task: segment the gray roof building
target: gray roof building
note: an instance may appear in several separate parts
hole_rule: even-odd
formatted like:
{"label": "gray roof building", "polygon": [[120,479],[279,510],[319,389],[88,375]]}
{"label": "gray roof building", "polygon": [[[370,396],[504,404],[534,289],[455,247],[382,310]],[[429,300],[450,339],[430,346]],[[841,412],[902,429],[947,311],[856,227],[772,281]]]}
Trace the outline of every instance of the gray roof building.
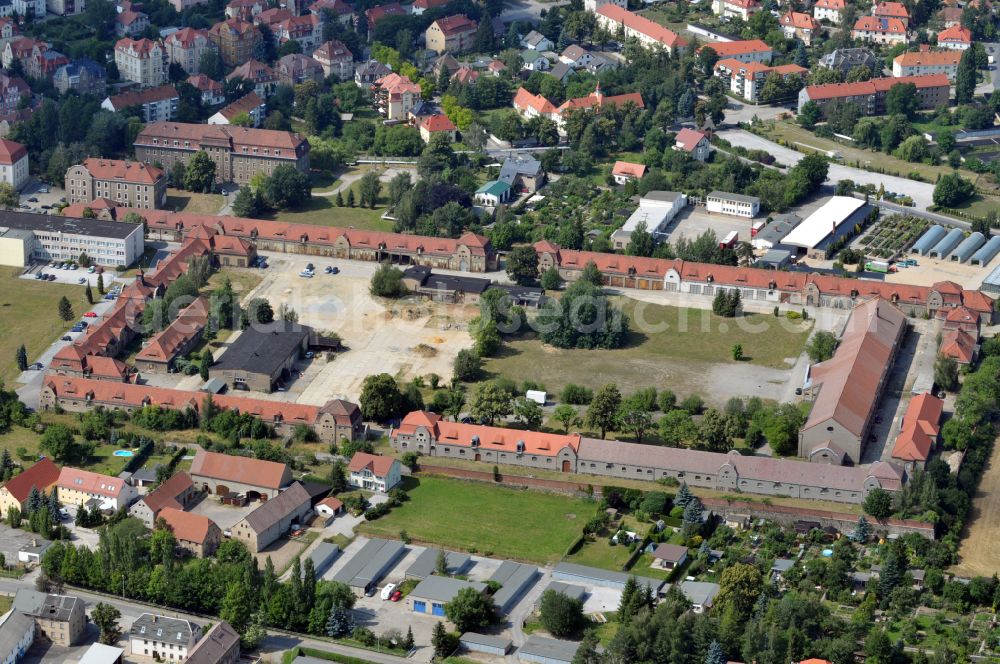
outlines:
{"label": "gray roof building", "polygon": [[240,636],[228,622],[222,620],[211,628],[195,645],[190,651],[186,660],[187,664],[217,664],[224,661],[235,661],[226,658],[234,656],[238,658],[240,650]]}
{"label": "gray roof building", "polygon": [[321,542],[313,551],[309,557],[313,564],[316,576],[320,577],[340,554],[341,550],[337,544],[328,542]]}
{"label": "gray roof building", "polygon": [[784,238],[802,221],[802,218],[793,213],[775,215],[772,221],[754,235],[751,240],[751,244],[758,249],[769,249],[779,245]]}
{"label": "gray roof building", "polygon": [[924,232],[911,248],[911,253],[923,256],[927,254],[947,234],[947,230],[941,225],[933,225]]}
{"label": "gray roof building", "polygon": [[30,617],[17,611],[9,611],[0,624],[0,661],[20,661],[34,639],[34,620]]}
{"label": "gray roof building", "polygon": [[466,632],[460,636],[460,644],[468,650],[472,652],[479,652],[501,656],[506,655],[512,645],[511,640],[506,638],[470,632]]}
{"label": "gray roof building", "polygon": [[773,248],[766,251],[764,255],[759,258],[755,261],[755,266],[760,268],[771,269],[780,269],[790,264],[793,254],[790,249],[777,248]]}
{"label": "gray roof building", "polygon": [[[431,576],[435,570],[440,549],[428,548],[422,552],[404,574],[407,578],[424,579]],[[445,552],[445,557],[448,575],[454,575],[460,573],[470,561],[470,555],[458,552]]]}
{"label": "gray roof building", "polygon": [[345,583],[356,591],[363,593],[379,581],[393,564],[405,553],[405,547],[402,542],[379,539],[371,539],[355,554],[333,578],[334,581]]}
{"label": "gray roof building", "polygon": [[787,572],[795,566],[795,561],[791,559],[779,558],[772,562],[771,571],[780,574]]}
{"label": "gray roof building", "polygon": [[630,576],[634,576],[640,585],[646,585],[656,594],[666,581],[626,573],[600,569],[572,563],[563,562],[556,565],[552,575],[554,579],[565,581],[580,581],[594,585],[622,590]]}
{"label": "gray roof building", "polygon": [[965,236],[963,230],[956,228],[952,228],[941,240],[930,249],[929,256],[934,257],[943,258],[949,254],[962,242]]}
{"label": "gray roof building", "polygon": [[985,266],[990,263],[995,256],[1000,252],[1000,236],[992,236],[971,258],[971,265]]}
{"label": "gray roof building", "polygon": [[882,68],[880,61],[870,50],[863,48],[847,48],[843,49],[837,49],[830,53],[821,57],[818,63],[820,67],[838,70],[845,74],[855,67],[866,66],[873,72],[880,72]]}
{"label": "gray roof building", "polygon": [[583,602],[589,594],[587,590],[583,587],[558,581],[552,581],[545,590],[551,590],[572,599]]}
{"label": "gray roof building", "polygon": [[502,613],[506,614],[514,607],[520,598],[534,583],[540,574],[536,566],[518,563],[511,561],[504,561],[489,580],[501,584],[501,589],[494,594],[494,602]]}
{"label": "gray roof building", "polygon": [[540,161],[529,155],[522,153],[517,153],[509,157],[504,161],[497,179],[513,186],[517,176],[537,177],[544,172]]}
{"label": "gray roof building", "polygon": [[685,596],[694,606],[696,611],[700,611],[711,607],[715,597],[719,594],[720,588],[719,584],[708,582],[685,581],[680,584],[680,590]]}
{"label": "gray roof building", "polygon": [[445,604],[451,601],[462,589],[471,588],[481,592],[486,588],[486,584],[479,582],[472,582],[450,577],[432,575],[421,581],[408,596],[409,600],[416,599]]}
{"label": "gray roof building", "polygon": [[986,238],[981,232],[973,232],[961,242],[955,250],[951,254],[949,258],[954,262],[964,263],[969,260],[972,256],[980,247],[986,243]]}
{"label": "gray roof building", "polygon": [[134,621],[129,631],[130,638],[146,639],[154,641],[188,647],[201,631],[198,626],[187,620],[149,613],[144,613]]}
{"label": "gray roof building", "polygon": [[41,593],[30,589],[21,589],[16,593],[13,603],[13,609],[30,616],[57,621],[68,621],[78,603],[83,602],[79,598],[71,596]]}
{"label": "gray roof building", "polygon": [[534,662],[540,664],[571,664],[578,648],[580,643],[546,638],[535,635],[531,635],[518,651],[519,660],[525,662]]}
{"label": "gray roof building", "polygon": [[244,520],[250,528],[259,533],[265,531],[299,508],[302,504],[310,502],[310,496],[301,483],[295,482],[276,497],[266,501],[247,515]]}
{"label": "gray roof building", "polygon": [[119,239],[126,239],[141,225],[137,224],[98,219],[82,218],[72,218],[42,214],[36,214],[3,210],[0,214],[0,227],[28,231],[37,231],[51,233],[58,233]]}
{"label": "gray roof building", "polygon": [[263,327],[253,326],[242,331],[239,337],[228,346],[225,352],[212,368],[213,371],[229,370],[251,370],[257,373],[271,374],[280,369],[290,355],[297,353],[312,331],[310,327],[291,323],[280,323]]}

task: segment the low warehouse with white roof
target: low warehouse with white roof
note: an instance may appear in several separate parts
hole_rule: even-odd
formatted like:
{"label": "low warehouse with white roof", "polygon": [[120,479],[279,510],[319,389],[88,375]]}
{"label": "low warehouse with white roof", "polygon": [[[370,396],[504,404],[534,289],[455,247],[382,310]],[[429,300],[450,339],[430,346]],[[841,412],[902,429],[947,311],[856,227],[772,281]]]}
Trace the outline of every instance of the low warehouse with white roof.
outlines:
{"label": "low warehouse with white roof", "polygon": [[839,239],[850,235],[854,230],[855,225],[861,222],[871,207],[863,201],[852,197],[835,196],[794,228],[782,241],[783,245],[804,249],[809,258],[825,259],[827,248]]}

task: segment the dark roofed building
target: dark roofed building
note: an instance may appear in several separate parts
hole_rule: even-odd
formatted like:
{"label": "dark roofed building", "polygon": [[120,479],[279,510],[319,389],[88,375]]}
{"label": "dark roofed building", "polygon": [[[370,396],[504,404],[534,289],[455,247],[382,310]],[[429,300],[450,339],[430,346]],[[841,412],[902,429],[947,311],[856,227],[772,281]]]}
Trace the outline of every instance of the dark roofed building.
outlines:
{"label": "dark roofed building", "polygon": [[189,652],[186,660],[187,664],[237,664],[240,656],[240,636],[229,623],[223,620],[213,626],[195,645]]}
{"label": "dark roofed building", "polygon": [[277,496],[260,505],[232,528],[232,536],[244,542],[252,553],[258,553],[289,531],[294,523],[302,524],[311,511],[311,497],[301,483],[295,482]]}
{"label": "dark roofed building", "polygon": [[210,369],[210,377],[222,379],[230,389],[247,390],[270,393],[278,383],[287,380],[295,363],[307,349],[312,331],[309,327],[282,321],[274,324],[252,326],[244,330],[236,340],[231,342],[222,357]]}
{"label": "dark roofed building", "polygon": [[86,618],[84,610],[84,602],[80,599],[72,596],[43,593],[23,588],[17,591],[13,601],[13,609],[34,619],[37,630],[55,644],[61,646],[75,645],[84,632],[86,625]]}
{"label": "dark roofed building", "polygon": [[477,304],[482,294],[491,286],[490,280],[481,278],[434,274],[430,268],[425,266],[411,266],[403,273],[403,282],[408,290],[429,297],[438,302]]}

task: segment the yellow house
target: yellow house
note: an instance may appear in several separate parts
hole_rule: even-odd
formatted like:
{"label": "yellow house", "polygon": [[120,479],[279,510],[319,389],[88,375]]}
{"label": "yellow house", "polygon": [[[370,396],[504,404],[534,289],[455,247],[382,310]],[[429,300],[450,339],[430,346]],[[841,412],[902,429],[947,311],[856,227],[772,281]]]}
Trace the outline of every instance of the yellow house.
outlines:
{"label": "yellow house", "polygon": [[98,500],[99,509],[107,509],[116,510],[128,506],[137,496],[137,490],[123,480],[118,478],[68,467],[64,467],[60,472],[57,484],[58,498],[61,503],[85,506],[90,500]]}
{"label": "yellow house", "polygon": [[25,505],[33,487],[37,487],[42,493],[47,493],[52,485],[56,484],[61,471],[51,460],[44,458],[10,480],[0,488],[0,515],[5,517],[11,508],[16,508],[24,511]]}

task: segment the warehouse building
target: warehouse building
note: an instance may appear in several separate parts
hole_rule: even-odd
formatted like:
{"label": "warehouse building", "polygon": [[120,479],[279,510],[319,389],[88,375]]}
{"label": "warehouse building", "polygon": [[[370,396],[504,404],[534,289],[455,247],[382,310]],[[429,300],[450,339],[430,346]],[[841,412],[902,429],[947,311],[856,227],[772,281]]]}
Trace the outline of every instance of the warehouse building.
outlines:
{"label": "warehouse building", "polygon": [[531,635],[518,651],[518,659],[522,662],[530,662],[538,664],[571,664],[579,647],[580,643],[546,638],[535,635]]}
{"label": "warehouse building", "polygon": [[634,577],[640,586],[644,585],[650,588],[654,595],[658,594],[665,581],[641,576],[589,567],[572,563],[563,562],[557,565],[552,574],[552,578],[561,581],[593,585],[620,590],[624,589],[626,583],[630,577]]}
{"label": "warehouse building", "polygon": [[550,590],[559,594],[563,595],[568,598],[582,602],[588,597],[589,593],[584,587],[565,583],[560,581],[552,581],[546,589],[546,592]]}
{"label": "warehouse building", "polygon": [[404,554],[406,549],[402,542],[379,539],[371,539],[335,574],[332,580],[346,584],[358,595],[363,595],[377,586],[384,576]]}
{"label": "warehouse building", "polygon": [[313,551],[309,557],[313,564],[316,577],[319,578],[332,564],[339,556],[341,552],[339,545],[328,542],[321,542]]}
{"label": "warehouse building", "polygon": [[990,263],[995,256],[1000,252],[1000,236],[992,236],[981,248],[974,253],[970,260],[970,264],[983,267]]}
{"label": "warehouse building", "polygon": [[760,199],[757,197],[719,191],[713,191],[706,196],[706,208],[708,212],[748,218],[756,217],[760,209]]}
{"label": "warehouse building", "polygon": [[428,614],[439,617],[445,617],[445,605],[452,601],[459,592],[467,588],[472,588],[481,593],[486,589],[486,584],[479,582],[472,582],[449,577],[437,576],[428,576],[413,589],[407,597],[407,603],[412,612]]}
{"label": "warehouse building", "polygon": [[825,259],[827,249],[839,239],[847,237],[853,233],[857,224],[861,223],[872,207],[862,200],[851,197],[835,196],[799,224],[782,240],[782,244],[791,247],[796,247],[810,258]]}
{"label": "warehouse building", "polygon": [[939,225],[933,225],[915,242],[911,249],[911,253],[922,256],[926,256],[947,234],[947,229]]}
{"label": "warehouse building", "polygon": [[502,614],[508,614],[523,595],[535,582],[540,575],[539,571],[535,566],[518,563],[511,561],[504,561],[488,581],[500,583],[501,587],[494,595],[494,602]]}
{"label": "warehouse building", "polygon": [[230,389],[247,390],[269,393],[279,384],[288,380],[295,363],[307,349],[312,330],[307,326],[283,322],[265,326],[253,326],[244,330],[236,340],[229,343],[225,352],[209,371],[210,378],[223,380]]}
{"label": "warehouse building", "polygon": [[654,235],[662,233],[679,212],[687,206],[687,196],[681,192],[659,191],[652,191],[640,198],[639,206],[630,216],[623,226],[611,235],[612,244],[617,251],[627,248],[632,235],[641,225],[645,225],[646,231]]}
{"label": "warehouse building", "polygon": [[[435,573],[440,549],[426,548],[417,558],[405,573],[406,578],[422,580]],[[459,575],[469,563],[471,559],[469,555],[458,552],[445,552],[445,558],[448,575]]]}
{"label": "warehouse building", "polygon": [[472,632],[465,632],[459,639],[460,645],[470,652],[474,652],[504,657],[512,647],[512,641],[506,638],[481,634]]}
{"label": "warehouse building", "polygon": [[775,215],[773,220],[756,233],[752,235],[751,244],[756,250],[770,250],[781,245],[784,238],[802,222],[802,218],[793,213]]}

